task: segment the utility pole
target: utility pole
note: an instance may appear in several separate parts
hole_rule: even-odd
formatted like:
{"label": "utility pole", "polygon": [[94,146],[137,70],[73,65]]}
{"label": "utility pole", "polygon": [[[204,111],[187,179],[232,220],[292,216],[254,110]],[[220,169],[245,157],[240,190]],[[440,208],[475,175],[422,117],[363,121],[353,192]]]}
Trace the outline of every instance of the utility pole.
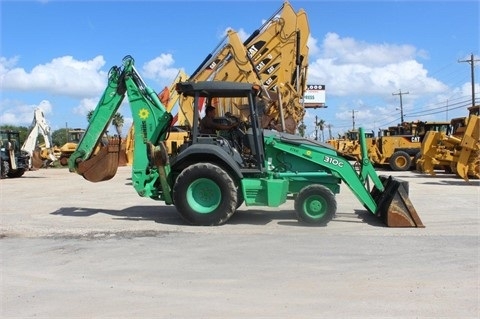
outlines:
{"label": "utility pole", "polygon": [[352,111],[352,129],[354,132],[355,128],[355,112],[357,111],[353,110]]}
{"label": "utility pole", "polygon": [[316,114],[315,119],[315,140],[319,141],[318,140],[318,117]]}
{"label": "utility pole", "polygon": [[470,60],[460,60],[457,62],[466,62],[470,64],[471,68],[471,82],[472,100],[472,106],[475,106],[475,91],[474,72],[474,64],[476,61],[480,61],[479,59],[475,60],[474,57],[473,52],[470,57]]}
{"label": "utility pole", "polygon": [[402,95],[409,94],[409,92],[402,92],[400,88],[399,93],[392,93],[392,95],[399,95],[400,99],[400,103],[401,119],[401,125],[404,121],[403,106],[402,98]]}

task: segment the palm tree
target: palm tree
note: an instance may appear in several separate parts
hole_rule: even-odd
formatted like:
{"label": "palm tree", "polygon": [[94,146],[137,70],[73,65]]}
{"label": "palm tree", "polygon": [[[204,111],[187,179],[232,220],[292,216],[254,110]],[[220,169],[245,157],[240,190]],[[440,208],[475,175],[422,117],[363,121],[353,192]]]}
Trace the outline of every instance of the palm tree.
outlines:
{"label": "palm tree", "polygon": [[317,128],[322,132],[322,141],[325,141],[324,136],[325,120],[321,119],[316,123]]}
{"label": "palm tree", "polygon": [[305,131],[307,127],[306,126],[303,121],[302,121],[300,125],[298,127],[299,135],[303,137],[305,136]]}
{"label": "palm tree", "polygon": [[322,134],[322,142],[325,142],[324,131],[325,126],[325,122],[322,118],[322,120],[320,120],[319,125],[319,129],[321,130]]}
{"label": "palm tree", "polygon": [[87,120],[89,123],[93,115],[94,111],[95,110],[89,110],[87,114]]}
{"label": "palm tree", "polygon": [[[117,112],[114,116],[112,120],[112,126],[113,124],[118,135],[118,137],[121,137],[121,133],[123,128],[124,120],[123,116],[121,113]],[[89,123],[94,113],[94,110],[90,110],[87,114],[87,119]]]}
{"label": "palm tree", "polygon": [[123,115],[118,112],[113,116],[112,123],[113,124],[115,128],[119,138],[121,138],[122,128],[123,130],[124,120]]}

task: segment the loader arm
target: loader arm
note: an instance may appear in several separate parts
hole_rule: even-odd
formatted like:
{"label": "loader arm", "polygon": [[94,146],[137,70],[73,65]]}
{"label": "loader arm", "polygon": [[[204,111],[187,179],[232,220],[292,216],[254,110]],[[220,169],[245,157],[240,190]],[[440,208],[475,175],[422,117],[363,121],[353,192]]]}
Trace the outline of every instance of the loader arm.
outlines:
{"label": "loader arm", "polygon": [[[102,138],[127,93],[133,119],[135,148],[133,157],[132,174],[132,183],[139,195],[158,199],[165,195],[165,203],[171,203],[169,187],[167,181],[169,170],[168,156],[165,149],[164,144],[173,115],[166,111],[165,106],[160,102],[156,93],[146,85],[134,67],[134,59],[127,55],[123,60],[123,67],[112,67],[109,73],[108,84],[90,120],[89,125],[77,147],[76,151],[71,155],[68,162],[70,171],[78,173],[88,180],[94,182],[104,181],[112,178],[118,169],[119,140],[110,138],[105,142]],[[94,149],[98,144],[103,144],[99,152],[93,156]],[[157,184],[161,184],[161,188]]]}
{"label": "loader arm", "polygon": [[[367,152],[363,128],[360,128],[360,142],[362,153],[361,168],[358,174],[353,166],[344,158],[331,149],[318,146],[300,139],[294,140],[273,135],[266,138],[265,144],[276,149],[311,162],[318,165],[320,169],[318,171],[324,170],[335,177],[340,178],[369,212],[381,218],[387,226],[394,227],[424,227],[415,209],[409,199],[407,191],[404,186],[404,182],[397,180],[390,176],[382,181],[374,169],[372,164],[365,155]],[[369,181],[373,182],[374,186],[370,191],[369,187]],[[279,172],[275,174],[278,177],[283,177],[283,173]],[[312,172],[311,174],[318,174],[318,172]]]}

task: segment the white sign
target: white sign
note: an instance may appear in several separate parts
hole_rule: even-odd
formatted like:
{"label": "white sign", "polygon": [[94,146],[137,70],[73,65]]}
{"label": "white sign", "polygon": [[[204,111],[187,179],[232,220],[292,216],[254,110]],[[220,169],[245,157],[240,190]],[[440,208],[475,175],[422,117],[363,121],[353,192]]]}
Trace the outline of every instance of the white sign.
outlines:
{"label": "white sign", "polygon": [[307,88],[304,94],[303,99],[303,103],[305,108],[310,108],[325,107],[325,85],[313,84],[307,84]]}

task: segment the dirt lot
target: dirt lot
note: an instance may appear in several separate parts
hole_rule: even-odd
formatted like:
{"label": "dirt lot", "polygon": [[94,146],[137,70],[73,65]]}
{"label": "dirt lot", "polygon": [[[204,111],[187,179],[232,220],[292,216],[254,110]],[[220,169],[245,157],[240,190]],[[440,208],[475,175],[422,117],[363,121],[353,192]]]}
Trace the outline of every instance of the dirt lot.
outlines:
{"label": "dirt lot", "polygon": [[197,227],[185,225],[173,207],[138,196],[130,183],[130,167],[121,167],[113,180],[100,183],[90,183],[65,169],[45,169],[29,172],[19,179],[0,180],[1,318],[386,318],[476,318],[480,317],[479,274],[479,219],[480,189],[478,180],[468,183],[451,175],[427,176],[411,172],[383,172],[409,181],[411,200],[427,228],[387,228],[367,212],[345,185],[338,197],[337,217],[325,227],[306,227],[297,223],[291,202],[277,209],[241,207],[226,225],[218,227]]}

